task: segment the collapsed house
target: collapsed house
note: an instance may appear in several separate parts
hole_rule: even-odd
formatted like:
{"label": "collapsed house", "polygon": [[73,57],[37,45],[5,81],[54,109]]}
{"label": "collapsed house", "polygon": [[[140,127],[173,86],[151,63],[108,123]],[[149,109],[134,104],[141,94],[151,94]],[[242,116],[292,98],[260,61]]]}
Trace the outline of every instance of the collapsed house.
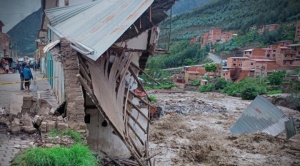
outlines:
{"label": "collapsed house", "polygon": [[59,6],[60,1],[42,1],[47,17],[43,18],[43,28],[47,28],[47,39],[52,42],[43,47],[46,56],[41,60],[46,64],[42,67],[47,76],[52,87],[59,100],[60,104],[66,102],[64,113],[68,120],[69,128],[77,130],[86,134],[87,142],[91,149],[101,155],[105,154],[111,158],[119,158],[122,163],[145,165],[149,164],[151,156],[148,150],[149,116],[149,105],[148,95],[141,97],[133,92],[137,89],[146,93],[138,79],[138,73],[144,69],[149,56],[154,54],[159,32],[158,24],[169,16],[165,13],[173,6],[175,0],[153,0],[117,1],[99,0],[76,5],[72,5],[72,0],[65,2],[65,6],[50,8],[54,6]]}

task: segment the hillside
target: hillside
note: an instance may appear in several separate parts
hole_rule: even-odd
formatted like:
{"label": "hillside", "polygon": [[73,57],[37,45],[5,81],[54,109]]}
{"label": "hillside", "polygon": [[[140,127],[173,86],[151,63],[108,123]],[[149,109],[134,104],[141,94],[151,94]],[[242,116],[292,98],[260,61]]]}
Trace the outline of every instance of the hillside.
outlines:
{"label": "hillside", "polygon": [[21,21],[11,29],[8,33],[11,38],[11,42],[13,47],[13,49],[18,50],[18,54],[21,55],[32,55],[36,48],[36,45],[35,40],[37,36],[37,33],[40,28],[42,19],[42,10],[40,9],[28,16],[23,20]]}
{"label": "hillside", "polygon": [[[199,33],[206,31],[212,27],[220,27],[227,30],[237,30],[241,32],[246,32],[250,26],[255,25],[259,26],[260,25],[276,23],[282,23],[295,21],[300,18],[300,0],[282,0],[278,1],[270,0],[253,0],[249,1],[245,0],[215,0],[211,2],[192,11],[192,12],[179,15],[172,18],[172,41],[185,40],[189,39],[192,37],[199,35]],[[170,23],[168,19],[163,25],[164,26],[168,27]],[[161,35],[162,38],[166,37],[163,31]]]}
{"label": "hillside", "polygon": [[212,0],[177,0],[174,6],[173,7],[173,14],[176,15],[191,11],[196,8],[196,7],[201,6],[207,3]]}

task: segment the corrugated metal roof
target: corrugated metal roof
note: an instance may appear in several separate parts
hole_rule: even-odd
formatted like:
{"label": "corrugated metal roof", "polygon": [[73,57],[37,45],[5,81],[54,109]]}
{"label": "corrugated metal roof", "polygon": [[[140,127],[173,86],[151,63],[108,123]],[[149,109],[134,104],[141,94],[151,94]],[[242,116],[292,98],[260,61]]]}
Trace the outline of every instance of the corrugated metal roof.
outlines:
{"label": "corrugated metal roof", "polygon": [[57,41],[54,41],[48,44],[43,48],[43,52],[45,53],[52,49],[54,47],[59,43],[60,43],[60,40],[55,40]]}
{"label": "corrugated metal roof", "polygon": [[45,10],[46,14],[50,20],[54,32],[64,36],[74,44],[81,48],[86,48],[86,50],[91,50],[92,54],[85,55],[95,61],[132,25],[146,10],[153,2],[153,0],[105,0],[96,1],[80,5],[71,6],[67,7],[62,7]]}
{"label": "corrugated metal roof", "polygon": [[258,131],[264,132],[273,136],[275,136],[281,133],[285,128],[284,122],[288,120],[284,113],[271,103],[264,98],[258,95],[255,99],[242,114],[235,124],[231,127],[230,132],[234,134],[250,133],[254,133]]}

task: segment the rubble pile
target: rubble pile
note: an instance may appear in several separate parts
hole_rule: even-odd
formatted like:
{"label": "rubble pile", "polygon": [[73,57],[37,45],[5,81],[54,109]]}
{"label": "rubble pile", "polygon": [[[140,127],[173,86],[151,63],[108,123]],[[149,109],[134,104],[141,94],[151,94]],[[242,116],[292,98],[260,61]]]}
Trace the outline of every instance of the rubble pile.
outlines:
{"label": "rubble pile", "polygon": [[42,122],[40,128],[43,133],[49,132],[53,129],[64,130],[68,129],[67,119],[62,117],[59,113],[55,111],[47,101],[43,99],[37,99],[32,96],[25,96],[13,94],[11,100],[9,112],[2,109],[0,111],[0,123],[5,124],[10,132],[14,134],[18,133],[23,132],[30,134],[36,133],[36,128],[33,127],[33,120],[34,116],[38,115],[38,116],[42,117]]}

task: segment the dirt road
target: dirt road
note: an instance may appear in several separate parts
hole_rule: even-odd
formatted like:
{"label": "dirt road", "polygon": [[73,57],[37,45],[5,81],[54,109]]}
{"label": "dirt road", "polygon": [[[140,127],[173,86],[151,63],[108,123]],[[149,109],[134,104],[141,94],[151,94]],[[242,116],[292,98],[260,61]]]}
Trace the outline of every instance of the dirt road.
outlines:
{"label": "dirt road", "polygon": [[[263,133],[259,133],[244,135],[234,135],[230,134],[229,129],[235,122],[251,101],[245,101],[238,98],[232,97],[217,93],[208,93],[188,92],[180,94],[160,93],[153,91],[148,93],[154,95],[158,98],[158,103],[168,114],[153,122],[150,129],[150,149],[154,151],[162,151],[161,155],[155,156],[155,165],[237,165],[300,165],[300,134],[287,141],[284,133],[277,137],[273,137]],[[285,114],[293,116],[300,119],[300,113],[296,111],[283,107],[279,107]]]}
{"label": "dirt road", "polygon": [[208,53],[208,58],[212,59],[214,63],[219,64],[221,63],[223,59],[219,56],[211,53]]}

